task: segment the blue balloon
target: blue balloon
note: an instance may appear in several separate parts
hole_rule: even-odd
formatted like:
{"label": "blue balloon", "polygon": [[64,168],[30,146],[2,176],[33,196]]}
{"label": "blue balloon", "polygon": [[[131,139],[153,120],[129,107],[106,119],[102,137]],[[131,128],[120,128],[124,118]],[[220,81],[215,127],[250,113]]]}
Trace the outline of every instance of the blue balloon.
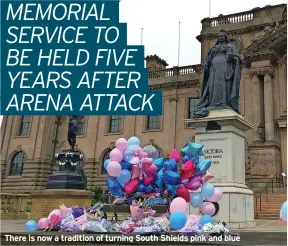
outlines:
{"label": "blue balloon", "polygon": [[109,178],[106,180],[106,184],[109,190],[114,196],[122,198],[122,197],[126,197],[125,196],[123,192],[123,190],[117,179],[118,178]]}
{"label": "blue balloon", "polygon": [[287,221],[287,201],[285,201],[282,206],[280,212],[280,219]]}
{"label": "blue balloon", "polygon": [[164,182],[170,185],[174,185],[181,184],[180,175],[179,177],[178,173],[171,171],[165,171],[163,176]]}
{"label": "blue balloon", "polygon": [[130,180],[131,178],[131,174],[130,171],[126,170],[122,170],[120,174],[117,178],[118,181],[121,186],[124,187],[126,183],[127,184]]}
{"label": "blue balloon", "polygon": [[137,190],[137,191],[142,192],[144,192],[145,188],[145,186],[142,182],[138,185]]}
{"label": "blue balloon", "polygon": [[204,199],[207,199],[213,196],[214,192],[214,185],[210,183],[206,183],[202,185],[201,190],[201,194]]}
{"label": "blue balloon", "polygon": [[140,145],[140,141],[138,137],[134,136],[132,138],[131,136],[128,140],[128,146],[132,145],[136,145],[139,146]]}
{"label": "blue balloon", "polygon": [[152,185],[148,185],[150,186],[145,186],[144,188],[144,192],[148,194],[153,192],[153,190],[154,190]]}
{"label": "blue balloon", "polygon": [[203,200],[203,198],[201,194],[199,193],[192,193],[190,196],[190,202],[191,206],[196,208],[200,206],[202,204]]}
{"label": "blue balloon", "polygon": [[157,167],[158,171],[163,168],[164,160],[164,158],[159,158],[153,161],[153,162]]}
{"label": "blue balloon", "polygon": [[164,168],[166,171],[170,171],[177,172],[177,163],[175,159],[172,158],[164,162]]}
{"label": "blue balloon", "polygon": [[180,211],[175,211],[177,212],[172,213],[169,219],[170,225],[172,229],[177,230],[181,229],[186,225],[187,221],[187,217],[185,213]]}
{"label": "blue balloon", "polygon": [[138,193],[139,192],[152,193],[153,189],[153,186],[152,185],[146,186],[142,183],[140,183],[137,188]]}
{"label": "blue balloon", "polygon": [[25,230],[28,232],[32,232],[38,230],[38,225],[35,221],[31,220],[30,220],[26,222],[25,225]]}
{"label": "blue balloon", "polygon": [[204,159],[199,162],[198,166],[200,171],[204,172],[208,170],[210,168],[212,161],[211,159],[207,158],[208,159]]}
{"label": "blue balloon", "polygon": [[[182,159],[182,163],[186,163],[190,158],[188,155],[184,155],[184,157]],[[196,163],[195,162],[195,164],[196,164]]]}
{"label": "blue balloon", "polygon": [[156,179],[155,178],[154,182],[158,189],[160,189],[162,191],[164,183],[163,176],[164,176],[164,172],[162,168],[161,170],[157,172]]}
{"label": "blue balloon", "polygon": [[112,161],[109,159],[107,159],[104,163],[104,168],[107,169],[108,164]]}
{"label": "blue balloon", "polygon": [[210,223],[213,224],[214,222],[213,218],[211,216],[207,215],[203,215],[203,217],[202,215],[199,221],[199,226],[202,227],[206,224]]}
{"label": "blue balloon", "polygon": [[126,161],[121,161],[120,165],[121,163],[121,170],[126,170],[131,171],[132,166],[131,163],[130,163]]}
{"label": "blue balloon", "polygon": [[191,160],[195,163],[196,167],[199,163],[199,156],[198,155],[196,156],[191,158]]}
{"label": "blue balloon", "polygon": [[203,155],[203,151],[202,150],[203,146],[202,144],[198,144],[193,142],[188,142],[188,143],[185,147],[181,149],[181,151],[190,157],[193,157],[199,155]]}
{"label": "blue balloon", "polygon": [[175,185],[167,185],[167,192],[173,196],[177,195],[176,194],[177,186]]}

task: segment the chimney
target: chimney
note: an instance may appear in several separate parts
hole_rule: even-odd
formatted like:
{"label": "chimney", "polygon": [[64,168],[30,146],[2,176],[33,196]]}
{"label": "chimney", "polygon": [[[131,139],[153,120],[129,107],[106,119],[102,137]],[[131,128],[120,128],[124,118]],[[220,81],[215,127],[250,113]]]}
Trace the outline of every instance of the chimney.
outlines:
{"label": "chimney", "polygon": [[166,69],[166,68],[168,65],[166,61],[160,58],[155,54],[156,55],[152,55],[148,56],[145,58],[146,62],[146,68],[150,71],[152,71]]}

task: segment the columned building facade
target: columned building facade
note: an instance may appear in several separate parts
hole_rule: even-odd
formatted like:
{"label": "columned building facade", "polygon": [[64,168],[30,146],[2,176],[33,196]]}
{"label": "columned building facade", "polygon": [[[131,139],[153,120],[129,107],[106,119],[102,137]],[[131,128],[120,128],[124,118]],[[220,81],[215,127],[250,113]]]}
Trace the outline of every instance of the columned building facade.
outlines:
{"label": "columned building facade", "polygon": [[[275,173],[287,172],[287,75],[287,38],[286,5],[277,5],[258,8],[244,12],[203,19],[201,33],[197,38],[201,44],[201,60],[200,64],[178,67],[173,66],[169,68],[167,62],[156,55],[146,57],[146,65],[149,70],[149,88],[163,91],[163,115],[146,117],[140,116],[86,116],[78,122],[77,148],[84,154],[84,161],[83,165],[87,179],[87,183],[91,186],[104,185],[107,175],[103,165],[118,138],[123,137],[128,138],[134,135],[139,137],[142,146],[153,144],[159,151],[160,155],[166,157],[173,148],[181,149],[187,142],[194,140],[194,130],[189,124],[185,124],[185,119],[190,118],[193,110],[199,99],[199,92],[201,87],[203,72],[202,64],[209,49],[216,41],[216,37],[219,30],[224,29],[228,34],[229,40],[236,46],[244,61],[240,90],[240,113],[245,119],[253,124],[254,128],[246,133],[246,174],[247,184],[252,187],[267,182]],[[53,159],[54,153],[69,148],[67,140],[68,117],[42,116],[4,116],[1,131],[1,186],[2,192],[9,192],[28,193],[33,190],[39,190],[44,188],[51,173],[58,168]]]}

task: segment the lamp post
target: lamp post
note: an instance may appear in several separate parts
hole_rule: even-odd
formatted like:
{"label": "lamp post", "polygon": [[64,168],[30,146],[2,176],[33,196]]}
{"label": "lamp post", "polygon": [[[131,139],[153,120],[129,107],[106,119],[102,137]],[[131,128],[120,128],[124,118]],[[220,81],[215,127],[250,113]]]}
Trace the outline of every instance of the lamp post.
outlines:
{"label": "lamp post", "polygon": [[53,146],[52,159],[51,168],[51,172],[53,172],[53,165],[55,162],[55,156],[56,148],[58,143],[58,139],[59,127],[61,124],[61,120],[62,116],[56,116],[56,120],[55,122],[56,126],[55,137],[53,141],[52,140]]}

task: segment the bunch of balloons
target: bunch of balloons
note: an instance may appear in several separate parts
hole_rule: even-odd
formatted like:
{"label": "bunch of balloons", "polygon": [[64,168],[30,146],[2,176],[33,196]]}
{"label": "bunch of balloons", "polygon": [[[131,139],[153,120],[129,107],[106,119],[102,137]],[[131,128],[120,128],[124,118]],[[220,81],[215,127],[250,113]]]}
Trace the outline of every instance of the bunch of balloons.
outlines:
{"label": "bunch of balloons", "polygon": [[150,193],[154,191],[154,187],[152,185],[156,178],[156,174],[158,169],[156,165],[152,162],[158,158],[159,154],[157,150],[154,146],[150,145],[147,146],[142,149],[140,146],[140,141],[137,137],[133,136],[127,140],[123,138],[118,139],[116,142],[116,147],[110,152],[109,159],[105,161],[104,166],[108,173],[112,177],[107,179],[106,183],[109,190],[114,196],[119,197],[128,197],[132,195],[137,191],[141,192]]}

